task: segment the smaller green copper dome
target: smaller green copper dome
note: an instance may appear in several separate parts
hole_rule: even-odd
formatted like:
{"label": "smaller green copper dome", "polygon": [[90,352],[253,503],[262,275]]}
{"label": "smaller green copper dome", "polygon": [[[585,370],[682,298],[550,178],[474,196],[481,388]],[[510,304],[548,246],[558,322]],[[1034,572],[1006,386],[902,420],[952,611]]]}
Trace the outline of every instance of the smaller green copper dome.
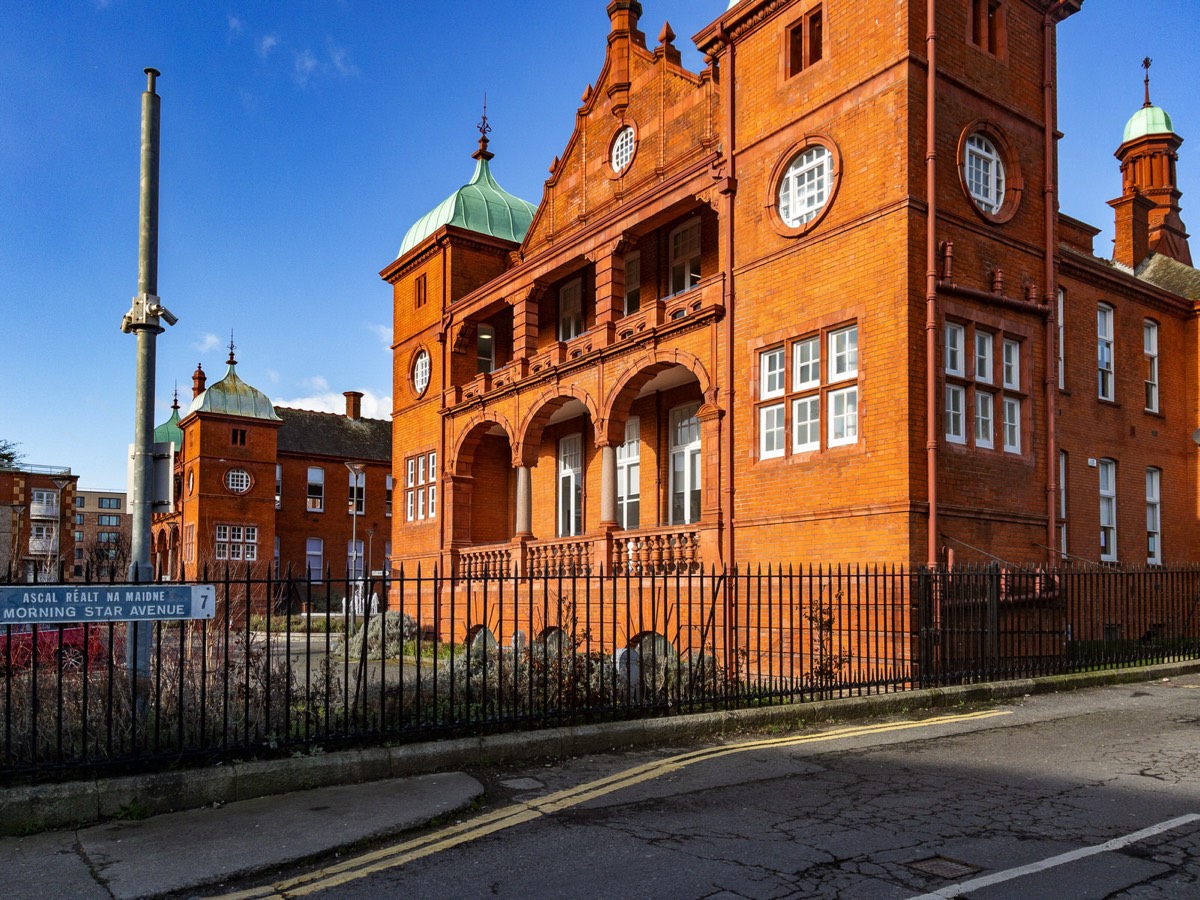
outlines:
{"label": "smaller green copper dome", "polygon": [[172,442],[177,450],[181,449],[183,435],[179,425],[180,421],[178,399],[173,404],[170,419],[154,428],[153,439],[155,443]]}
{"label": "smaller green copper dome", "polygon": [[231,354],[227,375],[193,399],[187,414],[200,412],[220,414],[275,421],[281,421],[268,397],[260,391],[241,380],[236,371],[236,363]]}
{"label": "smaller green copper dome", "polygon": [[491,154],[483,150],[475,155],[478,161],[473,178],[414,224],[405,235],[397,257],[404,255],[445,225],[452,225],[480,233],[519,243],[524,239],[536,210],[534,205],[504,191],[490,172],[489,161]]}
{"label": "smaller green copper dome", "polygon": [[1127,142],[1150,135],[1167,134],[1174,134],[1172,120],[1165,110],[1160,107],[1151,105],[1140,108],[1129,120],[1125,127],[1123,142]]}

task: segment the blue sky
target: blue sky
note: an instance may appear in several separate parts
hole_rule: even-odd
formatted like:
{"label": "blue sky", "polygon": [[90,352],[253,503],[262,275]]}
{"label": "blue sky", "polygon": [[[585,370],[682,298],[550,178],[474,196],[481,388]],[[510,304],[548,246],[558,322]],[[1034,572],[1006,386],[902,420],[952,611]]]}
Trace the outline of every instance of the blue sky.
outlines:
{"label": "blue sky", "polygon": [[[341,411],[343,390],[364,391],[364,413],[386,418],[390,410],[390,290],[377,273],[392,260],[408,226],[469,178],[485,91],[497,179],[507,190],[537,203],[550,163],[568,139],[582,92],[600,71],[607,28],[604,0],[527,0],[518,6],[470,0],[423,3],[370,0],[188,0],[7,0],[0,8],[0,280],[4,355],[0,363],[0,437],[17,442],[28,463],[71,466],[86,489],[124,488],[126,447],[132,439],[135,341],[117,328],[137,285],[139,99],[146,65],[161,69],[162,139],[159,295],[180,321],[158,339],[156,423],[166,419],[176,381],[185,407],[198,361],[213,380],[222,376],[232,329],[242,376],[280,404]],[[1200,148],[1200,105],[1190,64],[1200,29],[1200,3],[1191,0],[1086,0],[1083,12],[1060,27],[1062,211],[1103,228],[1097,251],[1110,249],[1112,213],[1105,203],[1121,189],[1114,153],[1126,119],[1142,104],[1141,58],[1154,57],[1152,93],[1186,139],[1179,166],[1185,222],[1200,230]],[[653,45],[664,20],[670,20],[690,68],[701,64],[688,38],[723,11],[727,0],[643,0],[642,28]]]}

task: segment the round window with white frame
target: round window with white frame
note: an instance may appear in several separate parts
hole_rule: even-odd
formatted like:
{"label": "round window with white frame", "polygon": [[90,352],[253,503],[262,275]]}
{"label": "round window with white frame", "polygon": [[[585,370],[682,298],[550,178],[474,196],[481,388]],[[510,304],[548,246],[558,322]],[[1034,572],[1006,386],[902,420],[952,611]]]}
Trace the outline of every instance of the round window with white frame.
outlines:
{"label": "round window with white frame", "polygon": [[252,483],[251,476],[244,469],[238,468],[232,468],[225,473],[224,482],[227,489],[231,492],[237,494],[243,494],[249,491]]}
{"label": "round window with white frame", "polygon": [[821,144],[811,144],[795,156],[788,165],[780,181],[778,191],[778,214],[784,225],[790,228],[800,228],[815,219],[829,200],[834,177],[834,157],[829,148]]}
{"label": "round window with white frame", "polygon": [[627,168],[632,159],[636,144],[634,127],[626,125],[617,131],[611,146],[610,157],[610,163],[614,172],[620,174]]}
{"label": "round window with white frame", "polygon": [[965,180],[970,197],[983,212],[993,216],[999,213],[1004,203],[1006,188],[1006,172],[1003,159],[996,145],[989,137],[977,132],[970,135],[965,144],[963,165]]}
{"label": "round window with white frame", "polygon": [[429,384],[431,372],[431,363],[429,353],[425,350],[420,348],[414,357],[411,372],[412,383],[415,393],[419,396],[424,394]]}

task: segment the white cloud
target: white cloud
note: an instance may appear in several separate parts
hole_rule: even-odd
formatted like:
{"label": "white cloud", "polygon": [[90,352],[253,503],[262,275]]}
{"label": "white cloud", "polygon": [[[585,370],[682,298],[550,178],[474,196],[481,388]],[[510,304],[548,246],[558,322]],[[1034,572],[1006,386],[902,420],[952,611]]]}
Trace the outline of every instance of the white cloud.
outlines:
{"label": "white cloud", "polygon": [[243,23],[239,17],[231,14],[227,16],[228,32],[229,38],[231,39],[241,34],[244,28]]}
{"label": "white cloud", "polygon": [[330,42],[329,48],[330,62],[334,71],[339,75],[343,77],[354,77],[359,75],[359,70],[349,59],[346,49]]}
{"label": "white cloud", "polygon": [[[287,399],[273,399],[274,405],[284,407],[339,414],[345,414],[346,400],[343,394],[331,391],[320,391],[304,396]],[[362,417],[378,419],[389,419],[392,411],[392,398],[364,390],[361,405]]]}
{"label": "white cloud", "polygon": [[274,48],[280,44],[280,38],[276,35],[272,34],[268,34],[261,37],[257,43],[257,53],[260,58],[266,59]]}
{"label": "white cloud", "polygon": [[321,65],[309,50],[305,49],[294,53],[294,64],[293,75],[298,84],[305,87],[312,75],[318,71]]}
{"label": "white cloud", "polygon": [[392,327],[384,324],[368,324],[367,329],[374,334],[386,350],[390,351],[393,340],[393,332]]}
{"label": "white cloud", "polygon": [[221,346],[221,340],[217,335],[210,333],[204,333],[193,345],[194,349],[202,353],[208,352]]}
{"label": "white cloud", "polygon": [[322,376],[318,375],[305,379],[301,382],[307,389],[317,393],[329,392],[330,388],[328,381]]}

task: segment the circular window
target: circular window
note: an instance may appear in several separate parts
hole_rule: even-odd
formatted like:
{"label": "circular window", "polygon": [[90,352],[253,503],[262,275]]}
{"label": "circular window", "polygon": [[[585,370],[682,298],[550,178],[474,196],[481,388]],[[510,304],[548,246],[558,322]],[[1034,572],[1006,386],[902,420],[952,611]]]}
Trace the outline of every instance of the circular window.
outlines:
{"label": "circular window", "polygon": [[635,148],[635,133],[632,126],[627,125],[618,130],[613,140],[610,155],[610,163],[614,172],[620,173],[630,164]]}
{"label": "circular window", "polygon": [[974,133],[966,141],[963,161],[964,175],[969,195],[982,211],[991,215],[997,214],[1003,205],[1006,188],[1006,178],[1004,162],[995,144],[983,134]]}
{"label": "circular window", "polygon": [[828,201],[833,178],[833,156],[827,147],[817,144],[805,149],[795,156],[786,169],[780,182],[778,197],[778,214],[786,226],[794,228],[802,226],[812,221]]}
{"label": "circular window", "polygon": [[238,494],[243,494],[249,490],[252,482],[249,473],[242,469],[238,468],[234,468],[227,471],[225,475],[224,482],[227,489],[233,493]]}
{"label": "circular window", "polygon": [[431,370],[430,357],[426,350],[422,349],[415,354],[412,366],[411,375],[413,387],[418,396],[423,395],[429,383]]}

